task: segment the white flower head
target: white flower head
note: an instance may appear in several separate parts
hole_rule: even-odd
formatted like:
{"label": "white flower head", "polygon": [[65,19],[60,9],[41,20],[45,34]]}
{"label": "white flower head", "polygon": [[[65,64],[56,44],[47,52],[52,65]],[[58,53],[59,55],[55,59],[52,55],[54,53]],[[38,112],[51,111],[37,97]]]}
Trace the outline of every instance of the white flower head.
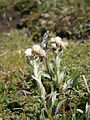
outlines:
{"label": "white flower head", "polygon": [[27,56],[31,56],[32,54],[32,50],[33,49],[30,48],[26,49],[25,54]]}
{"label": "white flower head", "polygon": [[44,51],[40,45],[33,45],[32,47],[32,51],[38,55],[42,57],[45,57],[46,55],[45,49]]}
{"label": "white flower head", "polygon": [[56,43],[51,43],[51,47],[54,49],[57,49]]}
{"label": "white flower head", "polygon": [[45,57],[46,55],[45,49],[44,51],[41,47],[39,53],[41,55],[39,56]]}
{"label": "white flower head", "polygon": [[60,47],[61,47],[61,41],[62,41],[60,37],[56,36],[58,37],[52,38],[51,37],[50,44],[51,42],[51,47],[56,50],[57,49]]}
{"label": "white flower head", "polygon": [[55,37],[55,40],[57,45],[61,44],[62,39],[60,38],[62,37],[57,37],[59,36]]}
{"label": "white flower head", "polygon": [[56,43],[55,38],[51,38],[50,41],[51,43],[55,43],[55,41]]}
{"label": "white flower head", "polygon": [[57,50],[61,48],[65,49],[68,45],[68,42],[66,41],[62,41],[61,37],[57,36],[58,37],[53,38],[55,37],[51,38],[50,43],[51,43],[51,47],[56,50],[57,48]]}
{"label": "white flower head", "polygon": [[33,52],[38,53],[39,53],[40,49],[40,45],[33,45],[32,48]]}

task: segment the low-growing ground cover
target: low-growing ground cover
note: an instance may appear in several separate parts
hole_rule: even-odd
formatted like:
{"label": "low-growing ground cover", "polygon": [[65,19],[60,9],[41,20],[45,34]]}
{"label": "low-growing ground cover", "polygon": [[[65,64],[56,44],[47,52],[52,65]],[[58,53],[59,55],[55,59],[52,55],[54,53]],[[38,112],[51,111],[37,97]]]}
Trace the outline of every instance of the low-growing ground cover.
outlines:
{"label": "low-growing ground cover", "polygon": [[[36,119],[38,120],[40,119],[41,111],[43,108],[43,104],[41,100],[36,82],[31,76],[33,73],[30,66],[26,63],[26,59],[24,53],[25,49],[31,47],[33,43],[34,44],[33,40],[33,36],[29,37],[27,37],[24,30],[20,31],[14,30],[9,33],[4,33],[0,35],[0,118],[2,118],[5,120],[11,120],[9,119],[16,120],[27,120],[32,119],[32,120]],[[77,116],[77,120],[87,119],[85,118],[86,114],[84,113],[86,109],[86,104],[89,104],[89,94],[88,92],[82,76],[83,75],[86,77],[87,81],[88,85],[89,84],[90,76],[90,40],[88,40],[90,39],[79,42],[81,41],[76,42],[71,40],[70,39],[68,47],[63,51],[63,57],[61,63],[61,68],[66,67],[66,74],[64,82],[61,84],[64,84],[65,80],[70,76],[75,76],[76,75],[77,80],[80,85],[78,89],[72,90],[72,92],[70,96],[69,102],[67,102],[60,112],[60,114],[61,114],[65,115],[60,119],[67,119],[64,117],[68,116],[67,120],[72,118],[74,120],[74,114],[72,114],[73,112]],[[43,83],[48,94],[50,94],[51,88],[52,84],[53,85],[52,81],[50,81],[46,78],[42,78],[43,82],[41,83]],[[59,100],[63,101],[65,97],[68,98],[66,97],[68,96],[63,96],[63,92],[59,97],[58,100]],[[72,111],[70,111],[71,109],[67,107],[68,103],[72,105]],[[81,113],[77,114],[76,109],[80,109],[78,111]],[[51,119],[50,116],[46,115],[47,119]],[[49,58],[53,58],[52,54]],[[77,79],[76,71],[78,75],[79,74]],[[54,119],[56,120],[56,118],[52,118]],[[88,117],[87,120],[89,120]]]}

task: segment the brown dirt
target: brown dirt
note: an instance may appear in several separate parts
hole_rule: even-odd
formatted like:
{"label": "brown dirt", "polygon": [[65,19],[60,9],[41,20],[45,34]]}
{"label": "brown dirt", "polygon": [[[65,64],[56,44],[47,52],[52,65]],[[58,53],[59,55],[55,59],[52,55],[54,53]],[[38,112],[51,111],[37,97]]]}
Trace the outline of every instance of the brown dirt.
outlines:
{"label": "brown dirt", "polygon": [[20,12],[17,12],[12,9],[8,11],[3,13],[4,14],[0,14],[0,33],[7,32],[9,32],[11,29],[16,28],[18,21],[19,23],[20,16]]}
{"label": "brown dirt", "polygon": [[[60,19],[57,19],[55,25],[54,27],[53,25],[54,31],[55,31],[57,35],[61,36],[63,39],[64,37],[69,39],[72,38],[82,39],[83,38],[90,38],[90,30],[89,25],[90,21],[89,19],[83,18],[79,20],[78,21],[78,17],[74,15],[68,15],[70,16],[60,17]],[[30,23],[32,26],[31,22],[37,20],[35,21],[39,22],[38,20],[40,16],[36,16],[39,14],[32,15],[34,14],[30,15],[30,12],[28,15],[24,15],[24,13],[22,16],[21,12],[17,11],[16,11],[12,8],[8,10],[4,10],[7,11],[2,14],[0,14],[0,33],[7,32],[8,32],[12,29],[16,28],[21,29],[24,27],[29,27]],[[77,29],[79,31],[75,31],[74,29],[76,25],[77,27],[77,24],[81,25],[82,21],[86,23],[87,24],[87,28],[86,26],[83,31],[80,31],[78,27]],[[47,21],[48,23],[48,20]]]}

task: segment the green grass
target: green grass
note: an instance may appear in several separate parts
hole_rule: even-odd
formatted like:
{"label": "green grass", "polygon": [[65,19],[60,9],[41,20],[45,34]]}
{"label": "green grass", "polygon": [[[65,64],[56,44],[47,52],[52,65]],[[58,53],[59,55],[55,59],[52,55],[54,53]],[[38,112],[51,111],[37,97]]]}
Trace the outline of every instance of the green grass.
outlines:
{"label": "green grass", "polygon": [[[39,120],[40,112],[40,111],[43,106],[40,99],[37,95],[38,93],[36,85],[36,82],[32,80],[31,76],[32,72],[29,66],[27,65],[26,60],[24,54],[24,50],[30,47],[34,42],[33,43],[33,38],[32,36],[29,38],[25,36],[25,32],[24,30],[20,31],[14,30],[9,33],[10,34],[5,33],[1,34],[0,37],[0,117],[4,119],[5,120],[10,120],[10,118],[17,120],[21,120],[37,119]],[[82,75],[84,74],[88,81],[89,83],[90,77],[90,40],[86,40],[83,42],[76,42],[71,40],[70,42],[69,40],[69,45],[67,49],[63,51],[63,55],[62,66],[65,66],[66,68],[66,76],[70,75],[72,73],[77,69],[80,71],[80,78],[82,81]],[[23,92],[23,90],[30,92],[30,96],[28,93],[27,96],[23,93]],[[22,108],[24,109],[13,111],[14,110],[12,109],[16,107]],[[72,97],[76,100],[75,101],[73,101],[77,103],[78,97],[77,99],[76,95]],[[83,100],[87,100],[89,98],[85,98],[84,96]],[[84,93],[81,92],[82,96]],[[82,102],[82,104],[86,104],[84,103]],[[17,103],[17,107],[16,105]]]}
{"label": "green grass", "polygon": [[70,41],[69,48],[68,46],[67,50],[65,50],[63,57],[63,63],[66,67],[67,66],[68,71],[73,72],[74,69],[79,69],[82,75],[83,73],[89,80],[90,78],[90,59],[89,61],[90,55],[90,40],[86,40],[82,43],[78,41],[79,42],[76,42]]}

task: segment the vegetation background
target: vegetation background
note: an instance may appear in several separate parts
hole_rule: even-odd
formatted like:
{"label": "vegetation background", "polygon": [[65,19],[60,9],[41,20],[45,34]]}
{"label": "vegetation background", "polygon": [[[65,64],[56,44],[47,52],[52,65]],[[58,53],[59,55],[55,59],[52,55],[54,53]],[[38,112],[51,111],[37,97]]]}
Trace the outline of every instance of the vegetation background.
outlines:
{"label": "vegetation background", "polygon": [[[79,70],[80,74],[77,81],[81,81],[81,87],[79,90],[80,96],[74,93],[70,96],[73,100],[72,102],[76,108],[81,109],[85,112],[86,107],[86,103],[90,104],[90,99],[89,101],[90,96],[85,85],[83,80],[82,75],[85,75],[88,85],[90,84],[90,1],[88,0],[31,0],[0,0],[0,120],[39,120],[40,118],[41,110],[43,106],[39,97],[38,96],[38,92],[36,83],[31,77],[32,73],[31,68],[27,65],[26,60],[24,54],[24,50],[32,46],[32,44],[41,42],[43,34],[48,30],[50,31],[49,39],[54,36],[59,36],[63,39],[65,39],[70,43],[67,49],[63,51],[63,57],[61,65],[66,67],[66,76],[71,75],[76,71]],[[50,90],[50,84],[48,80],[44,81],[43,82],[48,93]],[[81,113],[77,116],[77,120],[86,120],[85,113],[80,119]],[[66,120],[71,119],[71,113],[68,113]],[[13,109],[18,108],[15,110]],[[46,118],[49,119],[51,118]]]}

